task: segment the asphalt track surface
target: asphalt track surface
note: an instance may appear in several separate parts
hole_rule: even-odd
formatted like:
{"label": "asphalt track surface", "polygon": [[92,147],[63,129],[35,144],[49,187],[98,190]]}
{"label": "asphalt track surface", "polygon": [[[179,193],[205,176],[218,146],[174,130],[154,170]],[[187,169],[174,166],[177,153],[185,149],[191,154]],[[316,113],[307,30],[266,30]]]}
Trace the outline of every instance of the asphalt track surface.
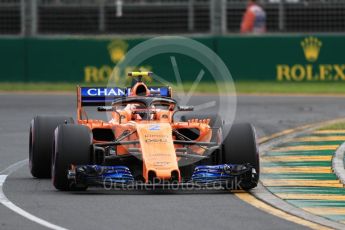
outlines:
{"label": "asphalt track surface", "polygon": [[[70,229],[138,229],[142,230],[163,229],[199,229],[304,229],[304,227],[268,214],[240,200],[232,194],[227,192],[220,193],[211,191],[205,192],[141,192],[130,192],[91,190],[83,193],[61,192],[55,190],[49,180],[41,180],[32,178],[26,165],[9,176],[4,185],[4,194],[16,205],[36,216],[59,226]],[[294,96],[239,96],[238,101],[236,121],[241,122],[248,121],[254,124],[260,137],[304,124],[341,117],[345,115],[345,98],[340,97]],[[28,157],[29,122],[35,114],[46,114],[75,115],[75,96],[69,95],[0,94],[0,172],[12,164]],[[0,205],[0,229],[46,229],[30,221]],[[194,101],[203,100],[199,95]]]}

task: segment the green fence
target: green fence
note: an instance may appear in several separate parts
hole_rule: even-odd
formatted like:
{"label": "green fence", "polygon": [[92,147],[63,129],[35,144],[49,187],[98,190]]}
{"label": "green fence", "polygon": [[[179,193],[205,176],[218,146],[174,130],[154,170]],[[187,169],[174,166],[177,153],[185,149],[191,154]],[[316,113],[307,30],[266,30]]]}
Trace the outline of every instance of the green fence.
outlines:
{"label": "green fence", "polygon": [[[229,69],[236,81],[244,80],[251,81],[345,81],[345,62],[344,58],[345,50],[345,36],[337,35],[315,35],[311,36],[303,35],[297,36],[249,36],[215,37],[199,37],[194,39],[207,46],[220,56]],[[99,83],[106,82],[112,77],[111,73],[117,62],[124,56],[126,52],[146,39],[33,39],[21,38],[15,39],[5,38],[0,40],[0,48],[1,52],[0,61],[0,81],[5,82],[76,82]],[[178,64],[181,76],[185,81],[194,80],[201,68],[201,64],[189,57],[173,53],[155,56],[141,63],[141,67],[149,69],[173,81],[174,75],[171,60],[172,55]],[[206,73],[203,81],[210,81],[213,77]],[[129,66],[128,71],[135,67]]]}

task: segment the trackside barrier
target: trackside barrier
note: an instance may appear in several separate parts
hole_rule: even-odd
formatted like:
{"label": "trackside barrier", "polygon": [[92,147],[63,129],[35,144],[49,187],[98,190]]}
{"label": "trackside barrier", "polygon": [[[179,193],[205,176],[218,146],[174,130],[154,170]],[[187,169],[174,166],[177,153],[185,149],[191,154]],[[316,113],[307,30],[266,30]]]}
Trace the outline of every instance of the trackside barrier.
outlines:
{"label": "trackside barrier", "polygon": [[[343,57],[345,50],[345,35],[310,35],[268,36],[235,36],[213,37],[198,37],[193,39],[202,43],[219,55],[228,67],[235,81],[279,81],[304,82],[345,81],[345,61]],[[116,82],[119,76],[112,74],[114,66],[123,58],[127,51],[146,39],[142,38],[88,39],[71,38],[67,39],[44,38],[40,39],[28,38],[0,38],[0,45],[1,54],[0,59],[0,82],[56,82],[105,83],[109,80]],[[184,81],[193,81],[203,66],[191,58],[181,55],[180,54],[163,54],[150,58],[141,64],[140,68],[149,70],[174,82],[175,77],[170,57],[174,56]],[[212,81],[212,76],[206,71],[202,81]],[[135,66],[128,66],[126,72],[135,70]]]}

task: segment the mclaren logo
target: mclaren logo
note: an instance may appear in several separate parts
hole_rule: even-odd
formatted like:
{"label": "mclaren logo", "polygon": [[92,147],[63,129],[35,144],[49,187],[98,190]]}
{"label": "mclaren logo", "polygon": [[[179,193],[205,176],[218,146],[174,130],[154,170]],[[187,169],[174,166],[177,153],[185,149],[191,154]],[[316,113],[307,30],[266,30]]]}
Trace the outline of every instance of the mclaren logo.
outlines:
{"label": "mclaren logo", "polygon": [[311,36],[306,38],[301,42],[301,45],[303,49],[305,57],[309,62],[314,62],[318,59],[320,51],[321,45],[322,47],[322,43],[318,38]]}
{"label": "mclaren logo", "polygon": [[301,54],[303,54],[307,62],[303,63],[297,63],[292,65],[286,64],[278,64],[276,67],[276,76],[278,81],[341,81],[345,81],[345,64],[320,64],[320,59],[321,49],[323,45],[322,41],[316,37],[310,36],[303,39],[300,43],[302,50]]}

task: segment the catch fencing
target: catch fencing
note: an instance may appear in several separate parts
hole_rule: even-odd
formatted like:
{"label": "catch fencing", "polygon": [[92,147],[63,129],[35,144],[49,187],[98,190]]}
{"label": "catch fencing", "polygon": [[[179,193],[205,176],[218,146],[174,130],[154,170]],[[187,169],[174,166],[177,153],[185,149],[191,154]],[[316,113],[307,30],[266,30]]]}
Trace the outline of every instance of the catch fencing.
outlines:
{"label": "catch fencing", "polygon": [[[0,0],[0,35],[34,36],[49,35],[95,35],[118,34],[205,34],[216,35],[238,33],[242,17],[247,4],[245,0]],[[345,1],[338,0],[257,0],[267,12],[267,28],[269,33],[292,33],[315,32],[326,32],[341,33],[345,31]]]}

